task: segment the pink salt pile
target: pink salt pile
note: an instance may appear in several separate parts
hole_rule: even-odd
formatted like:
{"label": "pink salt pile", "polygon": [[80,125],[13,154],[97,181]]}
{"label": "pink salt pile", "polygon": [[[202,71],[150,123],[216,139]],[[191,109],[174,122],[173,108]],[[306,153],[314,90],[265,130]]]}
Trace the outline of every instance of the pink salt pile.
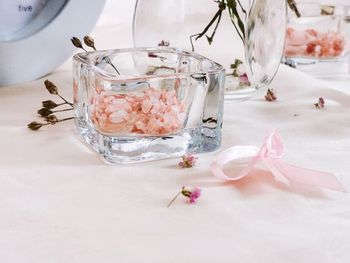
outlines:
{"label": "pink salt pile", "polygon": [[164,135],[176,132],[182,128],[185,117],[186,117],[184,104],[180,102],[177,98],[175,91],[157,90],[159,89],[150,88],[146,90],[138,92],[130,92],[126,94],[109,94],[104,91],[98,91],[92,102],[93,107],[92,114],[92,119],[94,123],[98,127],[101,132],[128,135],[126,134],[135,133],[153,136]]}
{"label": "pink salt pile", "polygon": [[343,36],[339,33],[333,31],[323,32],[319,32],[315,29],[297,30],[290,27],[287,30],[286,39],[286,43],[284,52],[285,56],[290,57],[308,57],[327,58],[331,58],[340,56],[343,52],[345,47],[345,41]]}

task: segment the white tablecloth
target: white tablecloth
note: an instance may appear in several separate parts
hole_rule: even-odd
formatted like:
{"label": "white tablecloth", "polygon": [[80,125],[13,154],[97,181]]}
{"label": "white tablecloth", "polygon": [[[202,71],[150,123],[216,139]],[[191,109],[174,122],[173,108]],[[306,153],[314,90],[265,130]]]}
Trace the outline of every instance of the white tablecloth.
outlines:
{"label": "white tablecloth", "polygon": [[[212,176],[209,170],[209,163],[218,153],[200,155],[198,167],[190,169],[177,168],[177,158],[141,164],[118,166],[106,165],[78,139],[74,132],[73,122],[68,122],[52,127],[46,127],[37,132],[29,131],[25,124],[37,118],[35,113],[43,99],[53,99],[44,88],[43,79],[0,90],[0,262],[229,262],[264,262],[273,263],[290,262],[347,263],[350,259],[350,195],[294,185],[289,187],[275,182],[269,174],[264,171],[235,183],[226,183]],[[276,89],[278,98],[277,102],[266,102],[261,94],[254,99],[243,103],[225,103],[222,150],[237,144],[249,144],[260,145],[267,132],[272,128],[277,128],[284,139],[286,147],[285,161],[301,166],[334,172],[345,187],[350,190],[350,164],[349,160],[350,144],[350,81],[325,82],[313,79],[304,74],[282,66],[272,86]],[[130,23],[111,26],[101,25],[92,33],[101,48],[121,47],[131,45],[131,36],[121,32],[130,32]],[[61,93],[68,98],[72,97],[71,64],[67,63],[47,77],[59,86]],[[203,191],[202,196],[195,205],[187,204],[185,199],[179,198],[171,208],[166,208],[167,203],[185,185],[200,186]],[[326,108],[319,110],[312,105],[322,96],[326,101]]]}

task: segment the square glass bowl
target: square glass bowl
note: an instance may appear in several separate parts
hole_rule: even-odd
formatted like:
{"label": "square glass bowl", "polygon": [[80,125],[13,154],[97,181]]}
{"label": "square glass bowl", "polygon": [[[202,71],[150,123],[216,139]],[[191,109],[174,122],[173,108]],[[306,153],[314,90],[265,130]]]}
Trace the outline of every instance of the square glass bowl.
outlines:
{"label": "square glass bowl", "polygon": [[203,153],[217,150],[221,144],[221,132],[223,115],[224,87],[225,70],[222,66],[200,55],[179,49],[178,48],[140,48],[90,52],[77,54],[73,58],[75,124],[80,137],[109,163],[128,163],[161,159],[180,156],[186,153]]}
{"label": "square glass bowl", "polygon": [[294,12],[289,11],[288,16],[288,21],[286,39],[284,54],[284,63],[303,71],[307,72],[317,77],[331,77],[349,74],[349,50],[350,44],[349,25],[349,14],[350,6],[340,5],[328,5],[316,3],[310,3],[304,2],[297,5],[300,12],[301,16],[297,17]]}

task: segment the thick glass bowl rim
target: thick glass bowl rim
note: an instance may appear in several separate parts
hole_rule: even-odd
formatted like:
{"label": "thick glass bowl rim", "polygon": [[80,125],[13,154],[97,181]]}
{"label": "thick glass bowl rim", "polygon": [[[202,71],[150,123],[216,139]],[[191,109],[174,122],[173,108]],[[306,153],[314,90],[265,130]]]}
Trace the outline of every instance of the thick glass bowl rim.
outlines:
{"label": "thick glass bowl rim", "polygon": [[[97,75],[102,78],[111,81],[120,82],[131,81],[148,80],[156,78],[168,78],[189,77],[193,77],[193,75],[216,74],[225,73],[225,68],[221,65],[216,62],[201,55],[184,49],[171,47],[140,47],[138,48],[126,48],[106,50],[85,52],[78,53],[73,56],[73,60],[81,63],[86,65],[89,68],[87,69],[93,71]],[[101,57],[101,58],[109,56],[116,53],[131,53],[144,52],[150,53],[154,52],[169,53],[175,53],[182,54],[195,58],[195,59],[209,62],[212,65],[206,70],[201,70],[197,71],[167,74],[143,75],[137,76],[120,75],[112,74],[100,68],[93,63],[94,59]]]}

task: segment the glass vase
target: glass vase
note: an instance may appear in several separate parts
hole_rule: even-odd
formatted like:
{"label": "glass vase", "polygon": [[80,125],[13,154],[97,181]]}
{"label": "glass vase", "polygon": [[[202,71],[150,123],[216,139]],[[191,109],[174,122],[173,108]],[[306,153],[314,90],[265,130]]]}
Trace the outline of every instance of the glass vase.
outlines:
{"label": "glass vase", "polygon": [[[242,13],[237,1],[232,1],[236,3],[245,27],[243,41],[240,38],[235,27],[232,22],[232,17],[227,7],[222,13],[219,26],[215,29],[215,22],[203,38],[197,39],[192,36],[192,41],[195,51],[223,65],[226,69],[225,99],[238,101],[247,99],[255,95],[258,89],[266,87],[273,78],[277,70],[282,56],[285,36],[286,20],[286,2],[282,0],[261,0],[257,1],[244,1],[240,2],[246,13]],[[219,3],[228,3],[229,1],[223,0],[219,1],[205,0],[137,0],[134,13],[133,30],[134,46],[139,47],[165,45],[184,48],[188,50],[192,49],[191,36],[202,32],[217,12]],[[234,70],[230,69],[236,58],[245,63]],[[211,40],[211,34],[215,30],[215,36]],[[247,72],[249,79],[245,78]]]}
{"label": "glass vase", "polygon": [[224,70],[222,66],[208,59],[194,53],[172,48],[144,48],[101,51],[76,54],[73,59],[75,120],[77,131],[83,140],[109,163],[128,163],[161,159],[166,158],[180,156],[186,153],[199,153],[215,151],[221,146],[221,135],[224,93],[223,87],[224,79]]}

